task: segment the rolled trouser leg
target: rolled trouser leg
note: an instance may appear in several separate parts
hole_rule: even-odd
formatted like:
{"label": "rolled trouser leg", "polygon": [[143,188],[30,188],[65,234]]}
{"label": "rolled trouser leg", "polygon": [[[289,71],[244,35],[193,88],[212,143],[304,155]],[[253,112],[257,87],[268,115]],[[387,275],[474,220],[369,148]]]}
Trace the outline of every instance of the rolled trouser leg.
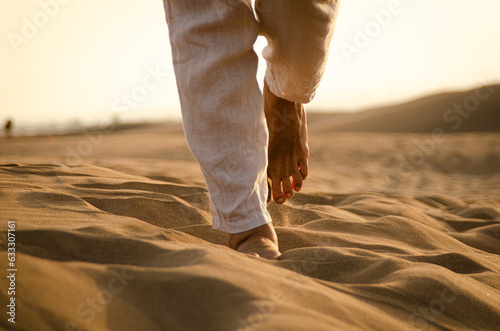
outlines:
{"label": "rolled trouser leg", "polygon": [[281,98],[300,103],[306,103],[312,100],[324,74],[338,10],[338,0],[257,0],[256,9],[261,30],[261,34],[265,36],[269,45],[263,50],[263,55],[267,62],[266,80],[272,93]]}
{"label": "rolled trouser leg", "polygon": [[266,209],[267,187],[267,145],[268,135],[263,111],[262,96],[256,80],[257,57],[253,50],[253,45],[258,35],[259,26],[254,16],[250,1],[222,0],[164,0],[171,44],[173,61],[181,104],[185,132],[190,147],[201,168],[208,188],[214,228],[230,233],[244,232],[272,221]]}

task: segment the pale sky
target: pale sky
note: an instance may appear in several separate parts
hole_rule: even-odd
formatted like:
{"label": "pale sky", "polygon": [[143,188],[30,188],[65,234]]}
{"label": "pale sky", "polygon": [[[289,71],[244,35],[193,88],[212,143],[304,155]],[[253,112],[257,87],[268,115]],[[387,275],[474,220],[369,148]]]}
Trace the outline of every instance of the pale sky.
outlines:
{"label": "pale sky", "polygon": [[[110,118],[117,109],[128,109],[122,120],[180,118],[179,104],[171,60],[168,32],[161,0],[0,0],[0,122],[11,116],[21,126],[39,122],[63,125],[74,121],[95,122],[102,118]],[[342,0],[326,75],[314,99],[306,109],[351,111],[379,105],[399,102],[430,93],[469,88],[478,85],[500,81],[500,0]],[[265,44],[265,40],[259,39],[255,47],[259,55]],[[261,82],[265,65],[261,57],[258,77]],[[381,12],[391,12],[390,16],[374,15]]]}

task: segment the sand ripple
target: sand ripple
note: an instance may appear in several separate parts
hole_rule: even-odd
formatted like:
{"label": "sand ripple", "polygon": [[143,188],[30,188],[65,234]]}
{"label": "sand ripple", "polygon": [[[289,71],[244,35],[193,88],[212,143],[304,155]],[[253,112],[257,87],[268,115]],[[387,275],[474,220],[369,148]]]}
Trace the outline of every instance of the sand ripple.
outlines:
{"label": "sand ripple", "polygon": [[[21,330],[113,330],[440,330],[500,330],[500,200],[469,201],[440,195],[412,196],[395,196],[372,194],[299,194],[284,206],[268,205],[278,230],[282,254],[280,260],[272,262],[239,254],[225,247],[227,235],[211,230],[207,191],[202,187],[181,184],[181,179],[170,182],[132,175],[96,166],[31,165],[10,164],[0,166],[0,208],[3,222],[15,219],[17,226],[17,328]],[[6,226],[1,231],[1,261],[7,261]],[[0,278],[0,293],[6,298],[7,280]],[[9,328],[4,315],[0,321],[0,327]]]}

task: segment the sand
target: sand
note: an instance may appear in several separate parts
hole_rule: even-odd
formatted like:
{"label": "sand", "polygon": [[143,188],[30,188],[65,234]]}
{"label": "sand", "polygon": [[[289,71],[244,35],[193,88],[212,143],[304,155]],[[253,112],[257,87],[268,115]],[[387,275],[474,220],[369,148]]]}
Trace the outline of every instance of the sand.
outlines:
{"label": "sand", "polygon": [[[280,241],[281,258],[276,262],[237,253],[226,247],[226,234],[212,230],[207,193],[199,170],[187,147],[181,129],[160,124],[105,135],[98,132],[60,137],[17,138],[11,141],[0,140],[1,279],[0,290],[2,305],[0,328],[21,330],[438,330],[500,330],[500,154],[498,133],[477,133],[449,134],[428,153],[418,147],[433,138],[430,134],[392,133],[345,133],[311,132],[311,177],[306,181],[304,190],[284,205],[269,204]],[[16,231],[16,324],[8,323],[7,306],[8,300],[7,229],[8,221],[15,221]],[[425,155],[422,162],[405,161],[419,150]]]}

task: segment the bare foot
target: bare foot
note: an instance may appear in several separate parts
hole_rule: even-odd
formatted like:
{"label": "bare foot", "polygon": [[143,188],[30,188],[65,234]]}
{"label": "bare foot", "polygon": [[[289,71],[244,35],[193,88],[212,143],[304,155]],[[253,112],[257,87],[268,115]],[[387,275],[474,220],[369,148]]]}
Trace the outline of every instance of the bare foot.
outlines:
{"label": "bare foot", "polygon": [[255,256],[258,256],[269,259],[277,259],[281,254],[278,247],[278,241],[276,233],[272,224],[267,224],[245,232],[234,234],[229,234],[229,239],[228,246],[231,248],[240,252]]}
{"label": "bare foot", "polygon": [[268,168],[267,173],[272,185],[272,195],[276,203],[281,204],[294,195],[294,191],[299,191],[302,187],[303,181],[307,176],[309,171],[308,162],[309,154],[307,130],[306,115],[302,104],[286,100],[278,97],[271,92],[266,81],[264,81],[264,109],[269,131]]}

